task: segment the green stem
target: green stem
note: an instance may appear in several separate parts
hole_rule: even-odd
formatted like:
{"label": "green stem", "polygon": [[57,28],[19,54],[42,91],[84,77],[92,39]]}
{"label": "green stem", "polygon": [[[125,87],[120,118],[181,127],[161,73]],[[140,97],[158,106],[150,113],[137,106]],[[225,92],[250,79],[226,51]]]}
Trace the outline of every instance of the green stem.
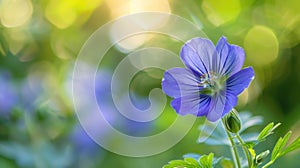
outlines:
{"label": "green stem", "polygon": [[241,165],[238,153],[236,147],[234,143],[233,138],[230,133],[231,132],[229,132],[225,129],[229,140],[231,144],[232,149],[233,153],[232,151],[233,154],[232,155],[235,161],[236,165],[237,168],[241,168]]}
{"label": "green stem", "polygon": [[242,148],[247,158],[248,162],[248,167],[251,168],[252,166],[252,159],[247,148],[248,147],[246,147],[244,142],[238,133],[237,132],[236,136],[242,146]]}
{"label": "green stem", "polygon": [[272,160],[270,161],[265,165],[261,168],[266,168],[273,164],[275,162]]}

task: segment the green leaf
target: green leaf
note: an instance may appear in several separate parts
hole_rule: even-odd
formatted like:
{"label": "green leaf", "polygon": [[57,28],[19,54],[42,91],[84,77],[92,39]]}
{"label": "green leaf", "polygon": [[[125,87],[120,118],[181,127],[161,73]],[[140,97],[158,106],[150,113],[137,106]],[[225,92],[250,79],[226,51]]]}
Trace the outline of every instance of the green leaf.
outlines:
{"label": "green leaf", "polygon": [[208,155],[203,155],[199,160],[201,167],[202,168],[212,168],[213,163],[213,159],[214,155],[215,154],[211,153]]}
{"label": "green leaf", "polygon": [[202,168],[198,162],[198,161],[193,158],[186,158],[183,160],[174,160],[170,161],[167,165],[163,166],[163,168]]}
{"label": "green leaf", "polygon": [[274,125],[274,123],[272,122],[268,124],[260,133],[257,138],[258,141],[259,139],[259,141],[263,139],[273,127]]}
{"label": "green leaf", "polygon": [[290,137],[292,133],[290,130],[287,134],[286,132],[286,134],[283,138],[281,145],[279,148],[280,153],[284,152],[283,151],[283,149],[286,145],[286,144]]}
{"label": "green leaf", "polygon": [[268,124],[260,133],[257,138],[258,141],[263,141],[270,135],[274,133],[273,131],[278,127],[282,124],[281,123],[277,123],[274,127],[274,123],[272,122]]}
{"label": "green leaf", "polygon": [[281,145],[283,140],[282,137],[280,137],[277,142],[273,149],[271,157],[271,160],[276,160],[276,159],[279,155],[279,149]]}
{"label": "green leaf", "polygon": [[286,154],[292,151],[296,150],[300,148],[300,137],[297,137],[299,138],[295,138],[297,139],[295,140],[287,147],[286,148],[283,152],[282,150],[281,156]]}
{"label": "green leaf", "polygon": [[185,158],[184,161],[190,164],[195,166],[199,166],[199,165],[198,161],[193,158]]}
{"label": "green leaf", "polygon": [[290,131],[282,138],[281,136],[278,140],[272,152],[271,160],[276,160],[280,155],[283,151],[283,149],[291,135],[291,131]]}
{"label": "green leaf", "polygon": [[182,156],[185,158],[182,160],[173,160],[168,163],[168,164],[163,166],[163,168],[213,168],[233,168],[234,166],[234,165],[230,158],[221,157],[217,158],[215,158],[213,153],[211,153],[208,155],[203,155],[201,156],[197,154],[192,153]]}

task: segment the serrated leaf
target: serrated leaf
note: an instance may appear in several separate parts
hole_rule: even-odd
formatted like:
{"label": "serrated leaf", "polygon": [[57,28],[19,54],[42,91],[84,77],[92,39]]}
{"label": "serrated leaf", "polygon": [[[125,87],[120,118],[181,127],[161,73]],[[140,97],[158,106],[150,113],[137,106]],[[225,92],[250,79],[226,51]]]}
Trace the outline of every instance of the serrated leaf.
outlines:
{"label": "serrated leaf", "polygon": [[274,123],[272,122],[268,124],[260,133],[257,138],[258,141],[263,141],[270,135],[274,133],[273,131],[278,127],[282,124],[281,123],[277,123],[274,127]]}
{"label": "serrated leaf", "polygon": [[203,155],[199,160],[201,168],[212,168],[213,163],[213,159],[214,155],[215,154],[211,153],[208,155]]}
{"label": "serrated leaf", "polygon": [[[163,168],[213,168],[233,168],[234,166],[234,165],[230,158],[221,157],[217,158],[215,158],[213,153],[211,153],[208,155],[203,155],[200,159],[200,155],[192,153],[184,155],[184,160],[173,160],[168,163],[168,164],[163,166]],[[192,157],[187,157],[190,156]],[[194,159],[197,158],[199,159]],[[201,164],[200,162],[201,159]]]}
{"label": "serrated leaf", "polygon": [[200,164],[193,158],[186,158],[183,160],[173,160],[168,163],[168,164],[163,166],[163,168],[201,168]]}
{"label": "serrated leaf", "polygon": [[300,137],[298,137],[297,139],[296,137],[296,141],[295,139],[291,144],[287,146],[285,150],[281,153],[281,156],[286,154],[290,152],[295,150],[300,149]]}

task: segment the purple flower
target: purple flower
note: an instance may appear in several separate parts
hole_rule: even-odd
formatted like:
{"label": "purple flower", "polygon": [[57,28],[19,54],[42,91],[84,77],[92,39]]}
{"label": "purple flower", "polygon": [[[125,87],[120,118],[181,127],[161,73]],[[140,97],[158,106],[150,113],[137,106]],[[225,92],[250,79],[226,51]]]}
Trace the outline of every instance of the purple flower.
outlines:
{"label": "purple flower", "polygon": [[16,88],[14,84],[11,76],[8,72],[0,70],[0,117],[3,118],[8,118],[10,113],[17,105],[19,100],[17,95]]}
{"label": "purple flower", "polygon": [[197,116],[206,116],[208,120],[215,121],[219,119],[230,111],[237,103],[237,96],[246,88],[247,88],[254,77],[254,72],[252,67],[241,69],[243,65],[245,57],[244,50],[238,46],[229,44],[225,37],[221,37],[215,47],[213,43],[210,40],[202,38],[194,38],[187,42],[182,48],[180,54],[182,60],[186,67],[187,68],[173,68],[166,71],[162,83],[162,89],[167,95],[174,98],[171,103],[171,106],[181,115],[191,114]]}

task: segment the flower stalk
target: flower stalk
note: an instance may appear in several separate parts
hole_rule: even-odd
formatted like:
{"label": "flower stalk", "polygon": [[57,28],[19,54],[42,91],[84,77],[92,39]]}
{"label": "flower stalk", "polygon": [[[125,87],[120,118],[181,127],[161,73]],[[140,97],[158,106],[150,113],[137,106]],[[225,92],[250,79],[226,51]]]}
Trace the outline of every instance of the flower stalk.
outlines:
{"label": "flower stalk", "polygon": [[238,133],[236,133],[236,136],[238,140],[242,146],[242,148],[247,158],[248,163],[248,167],[251,168],[252,168],[252,159],[246,146],[245,145],[244,141],[242,139]]}
{"label": "flower stalk", "polygon": [[[232,109],[229,113],[222,118],[223,123],[228,136],[229,137],[231,141],[230,141],[232,146],[235,151],[237,150],[234,143],[233,138],[236,137],[239,142],[241,145],[247,159],[248,165],[249,168],[252,168],[252,159],[246,146],[244,142],[240,136],[239,133],[241,126],[241,122],[237,112],[235,109]],[[238,164],[239,158],[237,152],[233,152],[235,153],[234,155],[237,162]],[[235,136],[233,137],[231,135],[232,132]]]}
{"label": "flower stalk", "polygon": [[[231,136],[230,132],[226,129],[225,130],[227,134],[229,142],[230,140],[231,145],[231,149],[232,155],[235,161],[235,167],[240,168],[241,168],[241,165],[237,149],[235,144],[234,143],[233,137]],[[226,128],[226,124],[225,126],[224,119],[223,122],[222,122],[225,128]]]}
{"label": "flower stalk", "polygon": [[270,166],[274,163],[274,160],[269,161],[266,165],[265,165],[261,168],[266,168]]}

